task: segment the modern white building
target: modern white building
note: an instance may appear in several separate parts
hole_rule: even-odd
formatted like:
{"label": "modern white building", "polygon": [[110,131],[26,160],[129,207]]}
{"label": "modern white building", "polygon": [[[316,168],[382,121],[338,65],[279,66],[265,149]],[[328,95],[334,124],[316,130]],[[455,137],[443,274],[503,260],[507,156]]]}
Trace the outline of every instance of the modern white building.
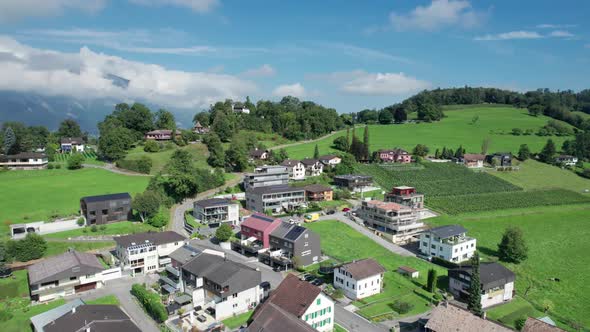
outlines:
{"label": "modern white building", "polygon": [[261,285],[261,272],[242,264],[227,259],[218,255],[202,253],[182,266],[181,271],[182,280],[181,291],[192,297],[192,302],[195,307],[199,306],[203,309],[212,308],[215,312],[211,315],[219,321],[254,309],[265,297]]}
{"label": "modern white building", "polygon": [[116,255],[120,263],[124,270],[131,270],[131,275],[152,273],[160,271],[171,263],[170,253],[183,246],[186,240],[184,236],[172,231],[164,232],[150,232],[117,237],[114,238],[116,245]]}
{"label": "modern white building", "polygon": [[289,175],[289,179],[292,180],[304,180],[305,178],[305,166],[300,161],[287,159],[282,162],[281,165],[287,167]]}
{"label": "modern white building", "polygon": [[430,229],[425,231],[420,234],[420,242],[419,249],[422,254],[433,257],[437,257],[452,262],[457,263],[465,261],[472,257],[476,249],[476,239],[466,236],[466,229],[459,225],[447,225]]}
{"label": "modern white building", "polygon": [[333,283],[335,288],[342,289],[345,295],[352,300],[356,300],[368,297],[380,293],[383,287],[383,275],[386,270],[379,263],[372,259],[364,259],[342,265],[334,269],[334,278]]}
{"label": "modern white building", "polygon": [[318,176],[322,174],[324,165],[323,163],[316,159],[304,159],[300,162],[304,165],[305,169],[305,172],[306,176]]}
{"label": "modern white building", "polygon": [[389,235],[394,243],[400,243],[412,241],[414,236],[421,230],[424,224],[420,219],[419,211],[411,207],[396,203],[390,202],[385,202],[377,200],[371,200],[369,201],[363,201],[360,208],[357,211],[358,216],[369,226],[377,230]]}
{"label": "modern white building", "polygon": [[[480,263],[479,269],[481,288],[481,300],[482,308],[486,308],[495,305],[509,301],[513,298],[514,292],[514,288],[515,274],[511,271],[502,265],[494,262],[495,263]],[[448,270],[449,282],[449,289],[456,299],[467,301],[469,295],[469,288],[471,282],[472,266],[461,266],[463,267]]]}
{"label": "modern white building", "polygon": [[289,180],[289,173],[286,166],[262,166],[256,168],[254,173],[248,173],[244,175],[243,184],[245,190],[247,191],[253,188],[272,186],[281,185],[287,185]]}
{"label": "modern white building", "polygon": [[193,215],[198,222],[208,225],[211,227],[217,227],[224,223],[237,226],[239,223],[240,218],[239,213],[239,202],[227,199],[215,198],[209,199],[195,201],[194,204]]}
{"label": "modern white building", "polygon": [[83,138],[79,137],[63,137],[60,141],[60,148],[61,152],[67,153],[72,152],[84,152],[85,148],[84,142]]}

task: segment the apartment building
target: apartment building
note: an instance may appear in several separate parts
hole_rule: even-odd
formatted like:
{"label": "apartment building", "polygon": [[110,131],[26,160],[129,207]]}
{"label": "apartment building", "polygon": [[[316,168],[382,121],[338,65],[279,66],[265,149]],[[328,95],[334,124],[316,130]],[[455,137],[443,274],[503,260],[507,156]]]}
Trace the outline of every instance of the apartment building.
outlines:
{"label": "apartment building", "polygon": [[227,199],[215,198],[210,199],[200,200],[194,202],[193,215],[196,220],[203,224],[207,224],[211,227],[218,227],[223,223],[227,223],[233,225],[238,225],[240,219],[239,212],[240,207],[239,202]]}
{"label": "apartment building", "polygon": [[468,260],[472,257],[476,249],[476,239],[466,236],[466,229],[459,225],[447,225],[426,230],[420,234],[420,241],[419,250],[422,254],[433,257],[437,257],[451,262],[458,263]]}
{"label": "apartment building", "polygon": [[281,185],[287,185],[289,180],[289,172],[287,167],[283,166],[263,166],[256,168],[254,173],[249,173],[245,174],[243,181],[243,185],[245,190],[247,191],[254,188]]}
{"label": "apartment building", "polygon": [[306,175],[306,170],[304,165],[300,161],[296,160],[287,159],[282,162],[281,165],[288,168],[287,169],[289,174],[289,179],[292,180],[304,180]]}
{"label": "apartment building", "polygon": [[306,176],[318,176],[322,174],[323,170],[324,164],[322,163],[317,159],[304,159],[300,162],[305,166],[305,170]]}
{"label": "apartment building", "polygon": [[328,186],[317,184],[311,184],[313,185],[308,185],[304,187],[306,197],[308,201],[333,201],[333,189]]}
{"label": "apartment building", "polygon": [[369,226],[385,233],[390,234],[394,243],[401,243],[411,241],[412,237],[419,232],[424,225],[419,219],[417,211],[407,206],[391,202],[386,202],[375,200],[370,201],[363,201],[360,208],[357,211],[357,215]]}
{"label": "apartment building", "polygon": [[420,210],[424,208],[424,194],[418,193],[414,187],[404,186],[398,186],[392,188],[391,192],[387,193],[385,196],[385,201],[397,203],[411,208]]}
{"label": "apartment building", "polygon": [[183,246],[186,240],[184,236],[172,231],[166,231],[164,232],[151,232],[135,234],[125,236],[115,237],[116,247],[116,255],[120,263],[124,270],[130,270],[132,275],[152,273],[156,272],[171,264],[170,253]]}
{"label": "apartment building", "polygon": [[80,206],[82,215],[86,218],[86,225],[92,225],[96,224],[98,225],[121,221],[125,221],[131,219],[131,196],[127,193],[115,193],[117,194],[112,194],[84,197],[80,199]]}
{"label": "apartment building", "polygon": [[377,156],[382,162],[405,163],[411,163],[412,157],[406,150],[399,148],[393,149],[386,149],[380,150],[376,152]]}
{"label": "apartment building", "polygon": [[79,293],[92,289],[101,288],[104,284],[102,277],[102,272],[104,268],[95,255],[74,251],[69,251],[63,254],[45,259],[28,267],[28,274],[30,294],[33,301],[47,301],[62,297]]}
{"label": "apartment building", "polygon": [[[491,306],[500,304],[512,300],[515,291],[514,288],[515,274],[501,264],[493,262],[494,263],[480,263],[479,269],[481,288],[481,300],[482,308],[487,308]],[[449,289],[456,299],[467,301],[469,297],[469,289],[471,282],[472,266],[462,266],[461,268],[449,269],[448,273],[449,279]]]}
{"label": "apartment building", "polygon": [[364,260],[355,261],[339,266],[334,269],[334,276],[333,283],[335,288],[343,289],[344,295],[353,300],[357,300],[380,293],[383,287],[383,274],[387,270],[376,261],[372,259],[362,259]]}
{"label": "apartment building", "polygon": [[199,306],[204,309],[211,308],[215,319],[219,321],[254,309],[262,300],[264,296],[261,284],[261,272],[247,266],[216,255],[202,253],[181,267],[182,282],[181,291],[191,296],[194,307]]}
{"label": "apartment building", "polygon": [[47,155],[43,153],[31,152],[24,152],[19,154],[11,155],[0,155],[0,167],[5,167],[9,169],[16,169],[27,170],[42,169],[46,168],[48,163],[48,159]]}
{"label": "apartment building", "polygon": [[246,193],[246,209],[259,212],[281,213],[283,211],[289,211],[297,208],[300,206],[305,205],[305,190],[302,188],[293,187],[286,185],[276,185],[272,186],[258,187],[250,189]]}
{"label": "apartment building", "polygon": [[284,222],[281,222],[269,235],[269,249],[258,254],[259,259],[266,264],[273,266],[278,266],[285,270],[294,266],[303,267],[318,263],[321,256],[321,251],[320,236],[304,227]]}
{"label": "apartment building", "polygon": [[335,185],[343,189],[346,189],[355,192],[363,191],[367,187],[372,186],[372,176],[353,174],[344,175],[334,176],[333,180]]}

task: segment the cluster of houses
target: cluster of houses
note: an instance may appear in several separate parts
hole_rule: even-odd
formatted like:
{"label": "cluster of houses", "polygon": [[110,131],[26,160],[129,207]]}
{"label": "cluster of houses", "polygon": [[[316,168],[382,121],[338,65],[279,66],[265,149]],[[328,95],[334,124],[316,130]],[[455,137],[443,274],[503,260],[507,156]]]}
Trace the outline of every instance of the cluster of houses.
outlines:
{"label": "cluster of houses", "polygon": [[[318,158],[319,159],[307,158],[301,160],[289,159],[284,160],[280,165],[281,166],[287,168],[288,174],[288,179],[296,181],[303,180],[309,177],[320,176],[323,172],[325,167],[334,167],[341,163],[341,157],[334,155],[325,155]],[[260,149],[256,148],[249,151],[249,155],[250,161],[259,161],[263,162],[269,160],[270,156],[270,151],[265,149]]]}
{"label": "cluster of houses", "polygon": [[[11,155],[0,155],[0,167],[15,170],[35,170],[48,168],[47,167],[49,160],[44,148],[43,149],[39,149],[35,152],[23,152]],[[80,153],[85,151],[85,144],[83,138],[77,137],[64,137],[60,139],[60,153],[73,153],[75,152]]]}

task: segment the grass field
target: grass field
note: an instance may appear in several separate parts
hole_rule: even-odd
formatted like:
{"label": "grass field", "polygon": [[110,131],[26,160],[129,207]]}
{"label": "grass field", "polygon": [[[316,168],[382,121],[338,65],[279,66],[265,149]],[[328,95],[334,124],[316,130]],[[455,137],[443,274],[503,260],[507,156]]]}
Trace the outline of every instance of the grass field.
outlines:
{"label": "grass field", "polygon": [[0,177],[0,228],[1,236],[5,236],[10,223],[30,222],[44,220],[48,220],[53,216],[65,216],[78,214],[80,198],[84,196],[123,192],[135,193],[142,192],[147,186],[149,178],[145,177],[120,175],[101,169],[84,169],[72,171],[62,169],[58,170],[18,171],[1,172]]}
{"label": "grass field", "polygon": [[7,298],[28,297],[29,295],[28,279],[27,270],[19,270],[17,271],[13,271],[13,275],[11,277],[0,279],[0,300]]}
{"label": "grass field", "polygon": [[[521,144],[528,144],[532,152],[539,152],[548,139],[534,135],[526,136],[514,136],[510,134],[512,128],[531,129],[535,131],[544,125],[550,118],[543,116],[535,117],[528,115],[526,109],[518,109],[507,106],[503,107],[477,106],[472,107],[468,105],[459,110],[445,112],[446,117],[441,122],[429,123],[390,125],[369,125],[370,143],[370,150],[399,147],[410,150],[418,143],[425,144],[433,154],[436,148],[441,149],[445,146],[454,150],[461,144],[468,152],[479,153],[484,139],[489,138],[490,142],[489,147],[489,152],[504,151],[517,152]],[[312,157],[316,143],[321,154],[335,152],[331,147],[334,138],[346,135],[344,132],[316,142],[298,145],[286,148],[290,158],[299,158]],[[551,137],[559,148],[566,137]],[[356,129],[357,136],[362,138],[364,128],[360,127]],[[478,119],[475,124],[471,124],[476,115]]]}
{"label": "grass field", "polygon": [[[145,156],[149,157],[152,161],[152,168],[150,174],[155,174],[162,170],[167,163],[174,152],[178,148],[172,148],[154,153],[149,153],[144,151],[142,146],[137,146],[128,152],[126,159],[133,160],[139,159],[140,157]],[[208,168],[209,167],[207,163],[208,153],[207,147],[201,143],[194,144],[179,148],[189,152],[193,157],[196,167]]]}
{"label": "grass field", "polygon": [[104,230],[97,226],[97,232],[92,232],[90,227],[81,228],[62,232],[44,235],[45,238],[64,239],[72,237],[85,236],[114,235],[131,234],[152,231],[158,231],[158,229],[150,225],[139,222],[131,222],[127,221],[125,222],[119,222],[106,225]]}
{"label": "grass field", "polygon": [[[452,216],[444,216],[427,220],[434,226],[449,224],[462,224],[468,231],[468,235],[477,238],[477,246],[485,259],[495,259],[497,254],[497,246],[506,227],[517,226],[522,229],[529,249],[528,259],[519,265],[505,264],[516,273],[516,293],[524,298],[525,289],[529,288],[526,298],[538,309],[542,308],[542,303],[549,299],[554,305],[554,309],[549,313],[553,319],[560,319],[562,323],[571,320],[581,323],[586,327],[590,327],[590,299],[582,294],[590,293],[590,285],[587,281],[587,277],[590,273],[590,258],[586,254],[590,249],[587,239],[590,235],[589,219],[590,211],[590,204],[553,207],[540,207],[527,209],[501,210]],[[560,282],[550,281],[549,278],[560,278]]]}
{"label": "grass field", "polygon": [[[445,269],[413,257],[404,257],[393,254],[376,243],[347,225],[333,219],[304,225],[321,236],[322,242],[322,251],[329,256],[339,261],[344,262],[365,258],[373,258],[385,267],[387,271],[384,277],[385,286],[383,292],[355,303],[359,308],[358,313],[369,319],[376,319],[380,316],[390,314],[394,317],[410,316],[427,311],[432,294],[422,290],[422,285],[426,283],[427,271],[431,268],[437,269],[439,276],[447,274]],[[414,305],[413,309],[403,316],[393,312],[390,305],[397,300],[405,301]],[[400,265],[410,266],[420,271],[420,278],[411,280],[395,272]],[[440,283],[446,289],[446,278],[442,277]]]}
{"label": "grass field", "polygon": [[119,305],[120,303],[118,299],[115,295],[108,295],[103,297],[92,300],[89,300],[83,301],[87,304],[92,304],[111,305]]}
{"label": "grass field", "polygon": [[246,324],[254,312],[255,311],[249,311],[224,320],[223,319],[223,323],[228,329],[232,330],[236,329],[244,324]]}
{"label": "grass field", "polygon": [[59,241],[57,242],[52,241],[48,242],[47,241],[48,247],[44,257],[48,257],[58,255],[66,252],[69,248],[73,248],[75,250],[83,252],[100,249],[110,248],[116,246],[114,241],[73,242]]}
{"label": "grass field", "polygon": [[48,303],[29,306],[31,300],[25,299],[17,299],[13,298],[8,301],[0,302],[0,310],[8,310],[13,316],[10,320],[0,323],[2,332],[31,332],[32,330],[30,322],[30,318],[37,315],[65,304],[65,300],[59,299]]}

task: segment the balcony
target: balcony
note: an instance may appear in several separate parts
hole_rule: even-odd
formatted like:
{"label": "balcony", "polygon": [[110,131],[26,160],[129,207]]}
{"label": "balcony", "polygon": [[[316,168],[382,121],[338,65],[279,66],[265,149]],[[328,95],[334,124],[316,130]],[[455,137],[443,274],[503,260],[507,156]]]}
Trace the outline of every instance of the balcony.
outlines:
{"label": "balcony", "polygon": [[180,282],[181,281],[172,279],[166,276],[160,276],[160,281],[167,285],[171,286],[175,291],[180,289]]}
{"label": "balcony", "polygon": [[170,265],[165,268],[165,269],[167,272],[177,277],[180,277],[180,271],[172,266]]}
{"label": "balcony", "polygon": [[167,257],[159,259],[159,264],[160,266],[164,266],[170,264],[171,264],[171,259],[170,257]]}

